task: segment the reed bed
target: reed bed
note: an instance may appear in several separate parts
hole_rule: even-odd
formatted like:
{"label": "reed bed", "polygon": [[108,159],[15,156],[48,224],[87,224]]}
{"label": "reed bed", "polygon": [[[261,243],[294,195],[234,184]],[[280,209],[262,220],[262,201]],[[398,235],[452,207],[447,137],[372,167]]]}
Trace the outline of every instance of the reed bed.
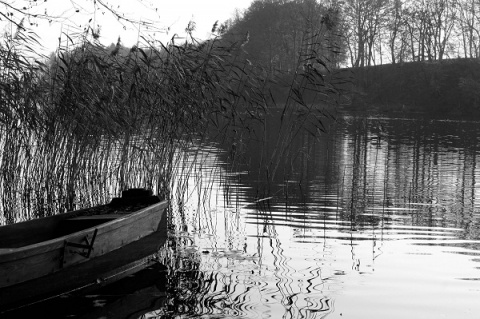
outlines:
{"label": "reed bed", "polygon": [[[269,92],[274,76],[246,58],[241,43],[225,43],[215,29],[211,39],[199,43],[191,34],[188,42],[176,43],[174,39],[166,45],[153,39],[143,38],[143,44],[129,48],[123,47],[119,38],[117,45],[107,48],[97,43],[94,35],[88,33],[65,36],[66,41],[49,58],[35,56],[31,45],[38,43],[37,36],[20,25],[15,33],[5,36],[0,46],[0,147],[0,225],[59,213],[104,202],[124,189],[132,187],[147,187],[167,198],[174,199],[181,208],[192,186],[188,183],[198,170],[200,145],[213,137],[228,146],[231,164],[235,164],[242,155],[243,145],[251,133],[252,121],[264,124],[265,116],[275,102]],[[322,64],[316,52],[316,36],[306,36],[297,76],[287,89],[291,91],[282,115],[279,137],[275,146],[277,150],[263,167],[269,177],[273,174],[300,125],[321,127],[322,111],[307,105],[301,98],[304,89],[319,91],[328,87],[320,83],[323,78],[316,68],[304,68],[305,63]],[[303,123],[293,116],[294,103],[302,108]],[[208,194],[198,190],[203,201],[208,202]],[[314,118],[314,123],[305,120]],[[180,218],[185,219],[180,209]]]}

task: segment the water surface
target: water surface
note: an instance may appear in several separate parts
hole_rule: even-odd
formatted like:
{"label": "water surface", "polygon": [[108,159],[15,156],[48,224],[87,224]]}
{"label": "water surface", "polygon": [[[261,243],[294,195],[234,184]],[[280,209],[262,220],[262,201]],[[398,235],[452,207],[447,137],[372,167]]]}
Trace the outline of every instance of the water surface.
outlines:
{"label": "water surface", "polygon": [[479,123],[468,121],[448,121],[423,119],[357,116],[346,116],[336,124],[331,124],[329,134],[317,138],[306,133],[297,142],[297,156],[288,164],[293,170],[286,179],[278,178],[266,188],[256,166],[260,162],[255,151],[250,150],[250,164],[239,171],[226,171],[222,166],[225,154],[214,148],[207,151],[202,168],[205,172],[201,182],[213,192],[210,204],[198,209],[199,191],[192,191],[190,205],[185,208],[187,226],[177,235],[176,248],[168,253],[177,256],[177,263],[171,265],[170,275],[178,279],[171,285],[170,300],[185,298],[185,304],[174,303],[159,312],[158,316],[213,318],[477,318],[480,310],[480,249],[477,147],[480,135]]}
{"label": "water surface", "polygon": [[[268,143],[261,143],[252,138],[240,157],[242,161],[232,169],[229,159],[232,149],[223,150],[220,144],[214,142],[202,147],[194,167],[195,174],[188,173],[185,183],[176,184],[172,221],[176,227],[170,235],[169,245],[160,252],[160,259],[167,265],[166,285],[159,286],[155,275],[142,276],[142,282],[147,281],[140,291],[123,298],[148,301],[149,307],[125,309],[125,318],[437,318],[478,318],[480,311],[480,206],[477,159],[480,134],[480,123],[469,121],[451,121],[420,118],[405,118],[344,115],[336,122],[327,123],[329,133],[319,136],[302,133],[292,146],[292,156],[280,162],[276,175],[267,182],[264,167],[268,152],[275,149]],[[67,304],[88,304],[96,310],[90,316],[70,307],[57,317],[107,318],[116,304],[107,305],[111,295],[89,295],[55,300],[50,308]],[[279,127],[275,119],[267,122],[265,136],[275,136]]]}

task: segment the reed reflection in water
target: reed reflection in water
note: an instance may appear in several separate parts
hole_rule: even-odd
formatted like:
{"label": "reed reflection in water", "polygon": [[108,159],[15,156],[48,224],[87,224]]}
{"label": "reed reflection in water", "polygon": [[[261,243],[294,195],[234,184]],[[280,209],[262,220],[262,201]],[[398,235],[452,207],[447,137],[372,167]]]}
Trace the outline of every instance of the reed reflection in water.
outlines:
{"label": "reed reflection in water", "polygon": [[160,318],[198,317],[203,318],[426,318],[450,317],[476,318],[479,312],[480,248],[476,155],[480,134],[478,123],[416,119],[347,117],[331,127],[330,133],[318,140],[307,134],[297,141],[298,155],[290,165],[294,170],[286,180],[280,178],[264,193],[260,192],[262,181],[255,168],[259,161],[251,151],[251,166],[235,173],[227,169],[224,152],[214,148],[207,150],[200,172],[190,183],[211,191],[209,201],[202,201],[205,195],[199,187],[191,191],[188,205],[173,215],[173,222],[184,226],[172,236],[172,245],[164,253],[169,264],[170,281],[166,308],[156,314]]}

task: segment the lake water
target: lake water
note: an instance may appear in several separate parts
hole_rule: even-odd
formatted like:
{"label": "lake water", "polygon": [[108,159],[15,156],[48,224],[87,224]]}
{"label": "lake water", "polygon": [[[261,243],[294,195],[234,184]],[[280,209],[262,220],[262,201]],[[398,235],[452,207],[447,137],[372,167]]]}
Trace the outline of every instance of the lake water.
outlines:
{"label": "lake water", "polygon": [[[266,187],[258,173],[259,151],[249,150],[248,165],[236,170],[226,170],[225,152],[213,147],[205,151],[201,167],[202,177],[192,181],[189,202],[181,214],[175,214],[177,223],[185,223],[184,231],[175,233],[175,244],[165,252],[170,261],[170,289],[166,308],[149,314],[155,317],[200,318],[480,318],[480,195],[479,190],[480,172],[478,166],[480,127],[479,122],[366,116],[344,116],[329,128],[329,133],[318,138],[305,134],[295,143],[296,155],[281,171],[290,171],[287,179],[277,178]],[[202,190],[192,187],[200,181],[201,186],[211,191],[210,203],[200,201],[206,196]]]}
{"label": "lake water", "polygon": [[[127,310],[129,318],[357,318],[480,318],[480,172],[477,164],[480,148],[480,123],[471,121],[454,121],[413,118],[345,115],[328,124],[328,133],[319,137],[304,133],[292,145],[292,156],[280,162],[277,169],[278,174],[266,184],[262,167],[272,146],[251,140],[237,165],[231,167],[228,158],[233,149],[223,150],[214,142],[202,148],[193,173],[179,189],[188,190],[178,206],[175,200],[172,221],[177,227],[170,235],[170,244],[159,253],[167,268],[167,293],[161,304],[147,311]],[[94,295],[84,297],[97,308],[102,308],[108,298]],[[278,125],[268,123],[265,136],[275,136]],[[155,293],[145,289],[134,297],[149,299]],[[146,275],[155,284],[155,276]]]}

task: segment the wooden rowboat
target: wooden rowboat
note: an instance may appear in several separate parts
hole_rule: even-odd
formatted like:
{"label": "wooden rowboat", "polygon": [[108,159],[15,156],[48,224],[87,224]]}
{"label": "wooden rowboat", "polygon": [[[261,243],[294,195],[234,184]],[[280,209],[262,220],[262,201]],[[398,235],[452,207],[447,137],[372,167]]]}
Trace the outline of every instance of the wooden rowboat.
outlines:
{"label": "wooden rowboat", "polygon": [[162,201],[150,191],[142,189],[132,189],[123,192],[121,198],[114,198],[110,204],[0,227],[0,312],[42,299],[44,299],[80,288],[101,283],[117,277],[121,278],[120,274],[126,275],[146,264],[149,256],[155,253],[166,240],[166,217],[167,201]]}

